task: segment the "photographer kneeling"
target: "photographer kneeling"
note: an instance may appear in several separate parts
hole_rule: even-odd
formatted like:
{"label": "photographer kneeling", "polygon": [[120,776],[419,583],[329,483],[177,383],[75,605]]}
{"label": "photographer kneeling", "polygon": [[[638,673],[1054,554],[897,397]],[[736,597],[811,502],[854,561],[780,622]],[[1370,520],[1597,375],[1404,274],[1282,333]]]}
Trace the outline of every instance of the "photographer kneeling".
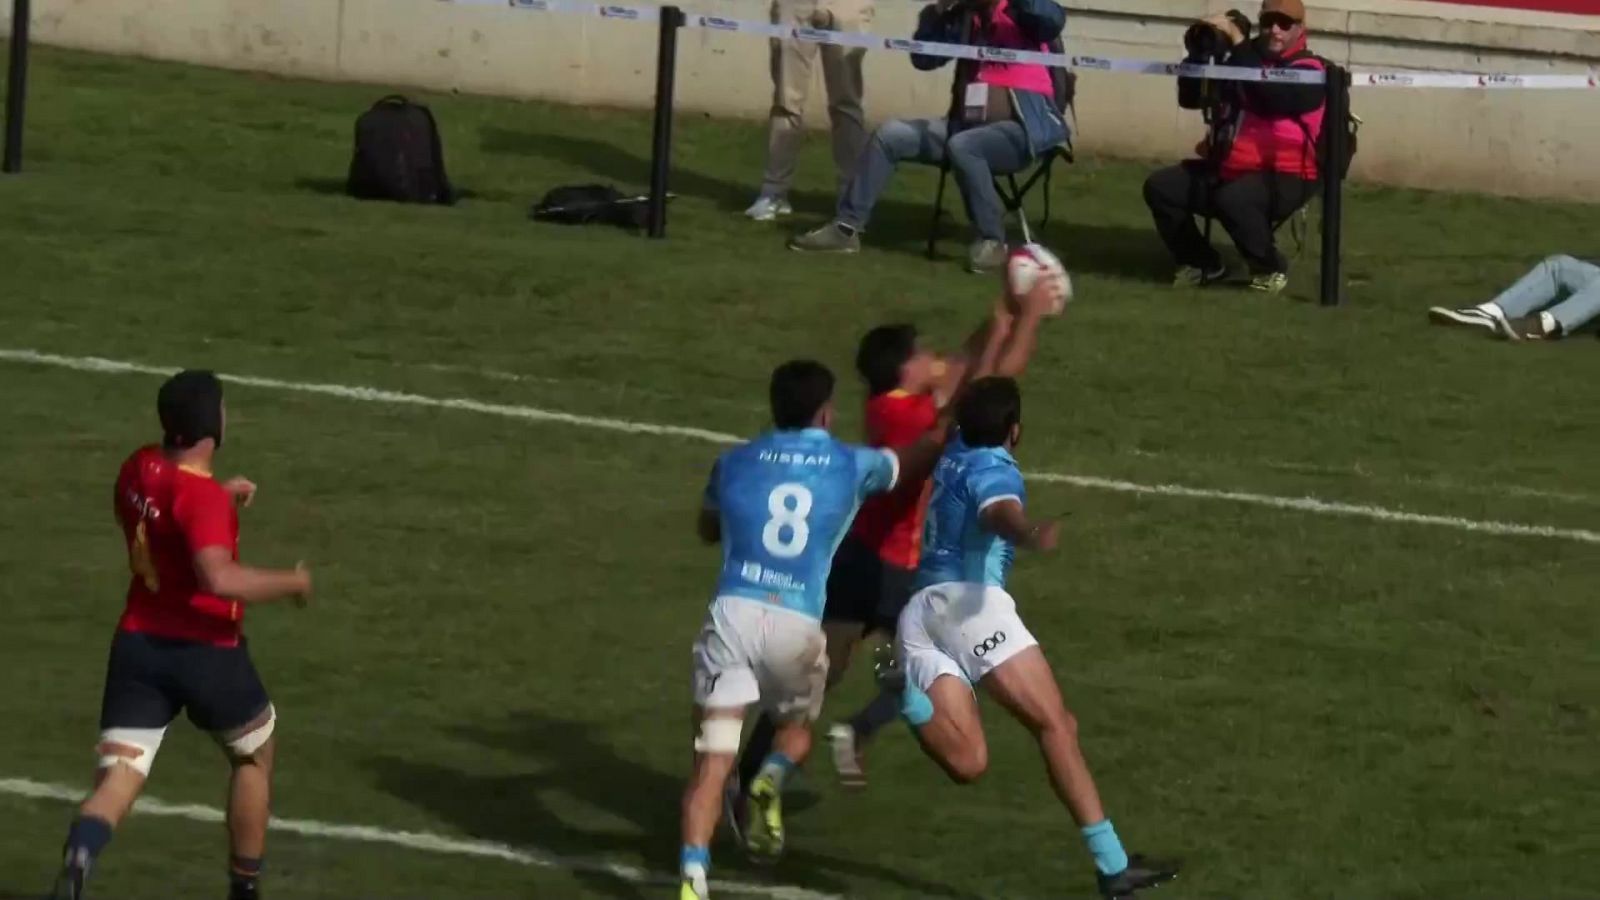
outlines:
{"label": "photographer kneeling", "polygon": [[[1275,294],[1286,288],[1288,263],[1276,246],[1273,230],[1313,197],[1319,180],[1318,149],[1324,117],[1324,94],[1321,85],[1280,82],[1212,82],[1194,78],[1179,78],[1179,104],[1184,108],[1204,110],[1210,130],[1198,149],[1202,157],[1154,173],[1144,183],[1144,197],[1161,237],[1179,266],[1175,285],[1204,285],[1225,279],[1229,270],[1196,225],[1195,215],[1217,219],[1228,233],[1249,267],[1252,289]],[[1324,62],[1306,49],[1307,33],[1303,0],[1264,0],[1258,21],[1259,35],[1251,40],[1249,21],[1236,10],[1195,23],[1185,35],[1186,61],[1268,70],[1286,68],[1324,70]]]}
{"label": "photographer kneeling", "polygon": [[[792,239],[790,247],[800,251],[855,252],[876,202],[899,162],[909,160],[931,165],[949,164],[978,237],[969,250],[969,270],[984,271],[1002,266],[1007,256],[1003,204],[993,184],[993,175],[1019,172],[1034,158],[1066,140],[1068,130],[1056,105],[1054,83],[1049,69],[1039,64],[962,60],[957,65],[950,115],[944,119],[888,120],[874,132],[851,179],[841,191],[834,221]],[[1051,0],[941,0],[921,10],[914,40],[1044,52],[1064,29],[1066,10]],[[914,67],[927,71],[946,65],[948,58],[911,54]]]}

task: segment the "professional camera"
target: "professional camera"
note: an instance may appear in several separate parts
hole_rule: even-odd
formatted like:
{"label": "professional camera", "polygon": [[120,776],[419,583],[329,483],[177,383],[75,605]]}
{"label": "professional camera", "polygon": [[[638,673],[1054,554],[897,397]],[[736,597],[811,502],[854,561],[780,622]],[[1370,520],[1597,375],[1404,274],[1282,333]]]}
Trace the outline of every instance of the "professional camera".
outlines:
{"label": "professional camera", "polygon": [[[1187,53],[1186,62],[1194,63],[1215,64],[1224,60],[1236,44],[1248,42],[1252,35],[1252,24],[1249,18],[1237,10],[1230,10],[1222,15],[1195,22],[1187,30],[1184,36],[1184,43]],[[1231,25],[1236,34],[1229,34],[1224,31],[1224,24]]]}

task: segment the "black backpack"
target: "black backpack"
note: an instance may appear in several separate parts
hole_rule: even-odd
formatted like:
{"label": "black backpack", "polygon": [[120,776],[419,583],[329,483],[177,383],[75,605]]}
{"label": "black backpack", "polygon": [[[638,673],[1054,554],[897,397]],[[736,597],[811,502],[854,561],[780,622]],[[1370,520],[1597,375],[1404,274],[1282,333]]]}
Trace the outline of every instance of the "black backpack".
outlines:
{"label": "black backpack", "polygon": [[456,197],[446,174],[438,128],[430,110],[399,95],[389,95],[377,101],[355,123],[354,151],[345,188],[352,197],[412,203],[454,204]]}
{"label": "black backpack", "polygon": [[[1358,148],[1358,134],[1362,120],[1352,112],[1348,112],[1345,123],[1338,123],[1325,120],[1316,143],[1317,160],[1320,169],[1327,169],[1329,165],[1329,136],[1333,128],[1343,126],[1346,132],[1345,151],[1341,159],[1331,161],[1339,169],[1341,179],[1347,177],[1355,154]],[[1307,58],[1318,59],[1322,64],[1326,73],[1331,64],[1327,59],[1303,50],[1298,53],[1286,58],[1285,63]],[[1301,127],[1309,136],[1309,127],[1301,121]]]}
{"label": "black backpack", "polygon": [[645,228],[648,218],[648,195],[626,196],[611,186],[599,184],[585,184],[558,187],[546,193],[530,211],[529,217],[537,221],[579,225],[595,223],[613,225],[633,230]]}

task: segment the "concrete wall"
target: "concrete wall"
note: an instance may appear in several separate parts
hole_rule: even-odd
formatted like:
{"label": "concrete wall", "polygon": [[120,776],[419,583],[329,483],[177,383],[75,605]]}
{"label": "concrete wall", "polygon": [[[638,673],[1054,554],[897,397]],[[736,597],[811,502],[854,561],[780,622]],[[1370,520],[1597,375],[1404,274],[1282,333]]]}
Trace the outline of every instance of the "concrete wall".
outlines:
{"label": "concrete wall", "polygon": [[[413,0],[35,0],[34,35],[47,44],[299,76],[546,98],[569,103],[645,107],[652,102],[655,30],[651,25],[591,17]],[[1357,88],[1352,106],[1366,122],[1354,176],[1383,183],[1600,200],[1600,91],[1482,91]],[[1314,49],[1343,64],[1370,68],[1530,73],[1581,72],[1600,67],[1600,18],[1398,0],[1324,0],[1309,13]],[[1080,150],[1092,154],[1171,159],[1189,151],[1202,129],[1196,114],[1178,111],[1171,79],[1084,71],[1080,84]],[[1171,60],[1181,54],[1181,34],[1190,20],[1231,5],[1220,0],[1069,0],[1069,53]],[[766,41],[742,35],[686,29],[681,44],[678,89],[680,108],[735,116],[762,117],[769,102]],[[918,73],[900,53],[872,52],[867,63],[869,112],[874,117],[938,114],[946,102],[949,72]],[[880,0],[873,32],[908,37],[920,4],[907,0]],[[758,0],[684,0],[687,9],[734,18],[763,19],[768,8]],[[812,121],[824,124],[820,83],[813,99]]]}

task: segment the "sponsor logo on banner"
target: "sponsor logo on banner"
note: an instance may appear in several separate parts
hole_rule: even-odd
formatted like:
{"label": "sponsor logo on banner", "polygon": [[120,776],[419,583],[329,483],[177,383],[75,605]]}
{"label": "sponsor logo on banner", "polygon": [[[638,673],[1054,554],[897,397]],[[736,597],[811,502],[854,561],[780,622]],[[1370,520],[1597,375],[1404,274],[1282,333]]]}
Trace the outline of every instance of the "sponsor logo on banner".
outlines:
{"label": "sponsor logo on banner", "polygon": [[983,47],[978,48],[978,58],[986,60],[996,60],[1004,62],[1014,62],[1018,61],[1019,57],[1016,51],[1003,48]]}
{"label": "sponsor logo on banner", "polygon": [[1502,74],[1480,75],[1478,80],[1479,86],[1490,87],[1519,87],[1524,85],[1525,81],[1522,76]]}
{"label": "sponsor logo on banner", "polygon": [[921,54],[925,52],[925,46],[922,42],[913,40],[893,38],[889,38],[884,40],[884,45],[886,49]]}
{"label": "sponsor logo on banner", "polygon": [[1090,56],[1075,56],[1071,58],[1071,65],[1075,67],[1110,71],[1113,67],[1113,62],[1108,59]]}
{"label": "sponsor logo on banner", "polygon": [[513,8],[537,11],[549,11],[551,7],[548,0],[508,0],[508,5]]}
{"label": "sponsor logo on banner", "polygon": [[1303,73],[1311,70],[1284,67],[1282,68],[1266,68],[1261,71],[1263,81],[1276,81],[1295,82],[1300,81]]}
{"label": "sponsor logo on banner", "polygon": [[1415,77],[1402,73],[1370,73],[1366,78],[1369,85],[1409,86],[1415,83]]}
{"label": "sponsor logo on banner", "polygon": [[797,27],[792,30],[792,37],[797,40],[820,43],[825,43],[829,42],[830,36],[830,32],[820,29],[805,27]]}
{"label": "sponsor logo on banner", "polygon": [[629,20],[639,20],[641,13],[639,9],[631,7],[612,5],[604,5],[599,8],[599,13],[602,17]]}
{"label": "sponsor logo on banner", "polygon": [[701,27],[714,30],[729,31],[739,31],[739,21],[713,16],[700,16],[696,18]]}

